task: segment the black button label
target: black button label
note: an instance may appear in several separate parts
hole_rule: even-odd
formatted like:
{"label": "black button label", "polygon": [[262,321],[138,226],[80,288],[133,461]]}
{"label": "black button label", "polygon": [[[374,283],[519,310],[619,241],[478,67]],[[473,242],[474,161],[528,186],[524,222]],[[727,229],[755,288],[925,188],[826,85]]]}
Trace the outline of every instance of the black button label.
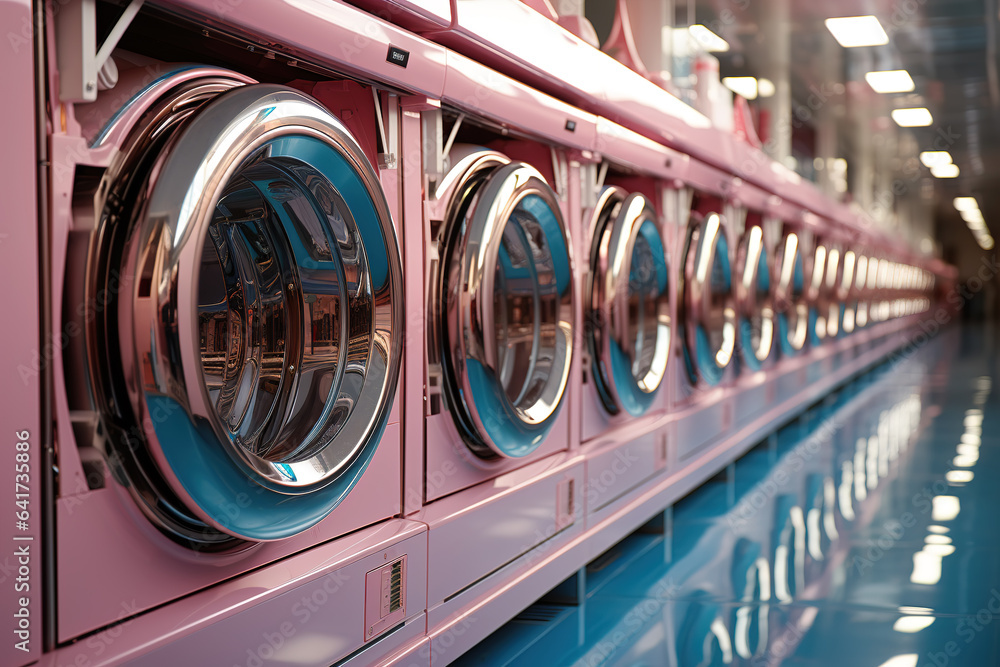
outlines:
{"label": "black button label", "polygon": [[386,61],[404,68],[407,66],[409,57],[409,52],[399,48],[390,45],[388,51]]}

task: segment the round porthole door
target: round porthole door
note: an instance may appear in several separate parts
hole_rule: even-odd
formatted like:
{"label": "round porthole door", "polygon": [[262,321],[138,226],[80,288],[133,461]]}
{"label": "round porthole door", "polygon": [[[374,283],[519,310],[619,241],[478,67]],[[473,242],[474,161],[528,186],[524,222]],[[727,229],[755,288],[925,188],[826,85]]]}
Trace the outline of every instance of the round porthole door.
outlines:
{"label": "round porthole door", "polygon": [[776,263],[777,273],[775,288],[775,302],[777,313],[779,346],[784,356],[793,356],[803,349],[808,338],[810,311],[807,300],[805,285],[805,277],[802,258],[799,249],[798,236],[792,233],[786,235],[780,247]]}
{"label": "round porthole door", "polygon": [[810,344],[817,347],[826,339],[828,331],[827,320],[827,313],[823,302],[826,292],[825,278],[828,262],[828,250],[825,245],[817,244],[813,253],[812,268],[812,276],[808,289],[807,300],[810,304],[809,315]]}
{"label": "round porthole door", "polygon": [[775,321],[770,270],[762,229],[755,225],[744,234],[737,252],[736,275],[736,303],[739,316],[739,342],[743,363],[752,371],[759,371],[771,356],[775,339]]}
{"label": "round porthole door", "polygon": [[537,449],[554,424],[566,388],[573,352],[574,300],[570,243],[555,194],[538,171],[524,163],[473,155],[461,167],[465,172],[450,208],[439,290],[445,385],[454,417],[470,450],[484,458],[523,457]]}
{"label": "round porthole door", "polygon": [[173,539],[201,550],[231,548],[239,543],[283,539],[310,528],[332,511],[357,483],[379,444],[395,393],[402,350],[401,262],[394,229],[378,178],[349,131],[318,102],[294,90],[274,85],[218,86],[218,82],[194,80],[166,95],[142,117],[108,176],[101,237],[89,274],[93,289],[110,291],[109,276],[121,276],[111,305],[87,333],[102,394],[115,467],[147,515]]}
{"label": "round porthole door", "polygon": [[732,285],[732,276],[728,242],[720,215],[711,213],[690,226],[686,247],[684,301],[687,368],[693,382],[703,380],[710,385],[718,385],[734,356],[737,332],[737,318]]}
{"label": "round porthole door", "polygon": [[629,194],[617,187],[608,187],[603,191],[594,214],[589,283],[588,342],[593,375],[602,402],[610,414],[617,414],[623,411],[634,416],[644,413],[652,403],[664,379],[670,354],[671,334],[669,291],[669,272],[665,248],[656,222],[657,218],[651,203],[641,194]]}
{"label": "round porthole door", "polygon": [[844,334],[850,334],[854,332],[856,325],[857,302],[853,298],[855,276],[858,268],[858,258],[854,250],[848,250],[844,253],[843,262],[843,270],[840,281],[837,287],[837,299],[840,305],[841,315],[841,329]]}

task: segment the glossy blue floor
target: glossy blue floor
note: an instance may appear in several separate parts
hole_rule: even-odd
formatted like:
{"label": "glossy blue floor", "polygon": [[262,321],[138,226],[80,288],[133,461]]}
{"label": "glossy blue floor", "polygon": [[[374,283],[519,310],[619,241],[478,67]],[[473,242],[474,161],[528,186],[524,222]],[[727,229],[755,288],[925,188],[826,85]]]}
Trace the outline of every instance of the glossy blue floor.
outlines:
{"label": "glossy blue floor", "polygon": [[1000,666],[1000,396],[997,333],[984,327],[953,327],[919,348],[902,350],[894,358],[842,388],[638,532],[618,544],[561,587],[517,617],[463,657],[460,665],[618,665],[636,667],[723,665],[832,665],[886,667]]}

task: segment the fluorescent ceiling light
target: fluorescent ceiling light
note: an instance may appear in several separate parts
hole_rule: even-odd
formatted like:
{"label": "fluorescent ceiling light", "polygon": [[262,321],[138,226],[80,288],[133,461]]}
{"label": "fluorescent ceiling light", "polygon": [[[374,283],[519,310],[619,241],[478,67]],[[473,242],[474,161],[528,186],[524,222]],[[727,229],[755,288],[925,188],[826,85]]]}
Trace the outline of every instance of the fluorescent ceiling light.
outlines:
{"label": "fluorescent ceiling light", "polygon": [[764,78],[758,79],[758,96],[764,98],[772,97],[776,92],[775,84],[771,80]]}
{"label": "fluorescent ceiling light", "polygon": [[911,77],[906,70],[893,70],[887,71],[870,72],[865,75],[866,80],[873,89],[878,93],[895,93],[910,92],[915,89],[915,85]]}
{"label": "fluorescent ceiling light", "polygon": [[[943,534],[947,533],[951,530],[946,527],[935,525],[931,525],[927,528],[930,533]],[[971,481],[972,477],[971,471],[950,471],[949,475],[953,472],[968,472],[969,476],[969,479],[963,481]],[[949,481],[953,481],[950,478]],[[948,478],[946,474],[946,479]]]}
{"label": "fluorescent ceiling light", "polygon": [[980,247],[985,250],[992,250],[994,247],[994,241],[992,237],[987,237],[987,238],[979,242]]}
{"label": "fluorescent ceiling light", "polygon": [[933,616],[902,616],[893,624],[893,630],[902,633],[915,633],[920,631],[931,625],[935,619]]}
{"label": "fluorescent ceiling light", "polygon": [[936,496],[932,498],[932,520],[936,522],[949,521],[957,517],[960,511],[960,502],[958,497],[954,496]]}
{"label": "fluorescent ceiling light", "polygon": [[846,48],[883,45],[889,42],[888,36],[875,16],[868,15],[864,16],[832,18],[825,20],[826,26],[840,45]]}
{"label": "fluorescent ceiling light", "polygon": [[735,93],[749,100],[757,99],[758,94],[758,86],[757,79],[753,77],[723,77],[722,84]]}
{"label": "fluorescent ceiling light", "polygon": [[689,33],[699,44],[706,52],[728,52],[730,48],[729,42],[717,35],[705,26],[700,24],[696,24],[689,27]]}
{"label": "fluorescent ceiling light", "polygon": [[971,482],[974,478],[974,473],[969,470],[952,470],[947,473],[945,477],[948,482],[957,483],[966,483]]}
{"label": "fluorescent ceiling light", "polygon": [[986,222],[982,213],[978,208],[974,210],[961,211],[960,214],[961,218],[967,223],[974,224],[978,224],[982,225]]}
{"label": "fluorescent ceiling light", "polygon": [[940,581],[941,575],[942,556],[921,551],[914,554],[913,559],[914,566],[911,574],[910,581],[915,584],[934,585]]}
{"label": "fluorescent ceiling light", "polygon": [[894,656],[879,666],[880,667],[915,667],[918,663],[918,654],[903,654]]}
{"label": "fluorescent ceiling light", "polygon": [[[956,197],[953,201],[955,208],[959,211],[967,211],[978,210],[979,208],[977,201],[974,197]],[[951,162],[950,158],[948,162]]]}
{"label": "fluorescent ceiling light", "polygon": [[932,125],[933,119],[928,109],[924,108],[908,108],[906,109],[896,109],[891,112],[892,119],[901,127],[922,127]]}
{"label": "fluorescent ceiling light", "polygon": [[945,179],[958,177],[960,173],[959,166],[952,164],[942,165],[931,168],[931,174],[935,177]]}
{"label": "fluorescent ceiling light", "polygon": [[920,153],[920,159],[923,165],[928,168],[932,168],[936,166],[950,164],[954,161],[950,153],[946,151],[925,151]]}

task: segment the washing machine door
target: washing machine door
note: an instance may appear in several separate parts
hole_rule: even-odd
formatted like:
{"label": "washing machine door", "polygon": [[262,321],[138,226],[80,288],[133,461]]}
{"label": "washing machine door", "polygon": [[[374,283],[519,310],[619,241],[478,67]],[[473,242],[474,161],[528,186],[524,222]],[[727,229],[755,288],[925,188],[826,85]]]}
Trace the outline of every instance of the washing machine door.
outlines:
{"label": "washing machine door", "polygon": [[783,356],[793,356],[802,350],[807,342],[808,336],[810,311],[806,295],[803,262],[799,250],[799,242],[796,234],[790,233],[784,239],[779,249],[777,260],[777,276],[775,288],[775,295],[778,325],[779,343]]}
{"label": "washing machine door", "polygon": [[869,306],[865,296],[867,287],[869,260],[867,255],[862,254],[858,256],[855,274],[855,281],[853,291],[856,296],[855,315],[855,322],[856,328],[863,328],[867,326],[869,322],[869,315],[868,317]]}
{"label": "washing machine door", "polygon": [[669,294],[669,272],[665,248],[656,222],[657,217],[651,203],[641,194],[629,194],[619,187],[608,187],[602,193],[594,213],[589,286],[588,342],[594,379],[604,406],[610,414],[626,413],[636,416],[646,412],[664,380],[670,350],[671,328]]}
{"label": "washing machine door", "polygon": [[751,371],[759,371],[770,357],[774,346],[775,334],[775,322],[769,263],[761,227],[755,225],[744,234],[737,252],[736,275],[736,302],[739,315],[739,340],[743,361]]}
{"label": "washing machine door", "polygon": [[837,299],[840,305],[841,318],[841,329],[844,334],[851,334],[855,330],[856,322],[856,302],[851,298],[855,279],[855,274],[858,267],[858,258],[854,250],[847,250],[844,254],[842,265],[843,269],[840,282],[837,288]]}
{"label": "washing machine door", "polygon": [[824,245],[818,243],[814,249],[812,267],[812,276],[808,290],[807,299],[811,306],[809,313],[810,323],[810,341],[813,346],[819,346],[827,335],[827,315],[825,307],[822,302],[825,295],[825,278],[828,261],[828,248]]}
{"label": "washing machine door", "polygon": [[539,447],[555,421],[567,384],[573,351],[574,299],[570,243],[555,194],[537,170],[522,162],[501,163],[487,159],[478,170],[467,170],[463,182],[455,187],[443,257],[439,301],[446,392],[457,424],[469,449],[483,458],[524,457]]}
{"label": "washing machine door", "polygon": [[737,333],[737,316],[733,291],[729,247],[721,217],[714,212],[693,223],[689,229],[685,261],[685,284],[684,295],[686,350],[687,365],[693,383],[701,379],[711,385],[718,385],[734,355]]}
{"label": "washing machine door", "polygon": [[[109,423],[129,414],[133,425],[114,447],[115,460],[147,515],[176,540],[201,548],[227,544],[227,537],[245,541],[279,540],[300,532],[322,520],[350,491],[372,458],[386,424],[397,383],[402,341],[401,263],[393,226],[377,176],[349,131],[318,102],[292,89],[271,85],[241,85],[211,97],[188,85],[183,99],[198,100],[196,112],[175,117],[179,97],[166,96],[126,148],[121,166],[109,176],[104,224],[109,240],[115,229],[127,230],[120,248],[106,248],[93,276],[99,290],[102,271],[120,269],[121,280],[112,313],[91,334],[94,352],[109,359],[110,376],[121,375],[127,410],[108,405]],[[108,346],[107,333],[113,332],[116,346]]]}
{"label": "washing machine door", "polygon": [[841,303],[839,295],[843,279],[844,266],[839,248],[830,248],[827,253],[826,276],[823,291],[822,307],[825,311],[826,337],[833,339],[840,335],[842,322]]}

